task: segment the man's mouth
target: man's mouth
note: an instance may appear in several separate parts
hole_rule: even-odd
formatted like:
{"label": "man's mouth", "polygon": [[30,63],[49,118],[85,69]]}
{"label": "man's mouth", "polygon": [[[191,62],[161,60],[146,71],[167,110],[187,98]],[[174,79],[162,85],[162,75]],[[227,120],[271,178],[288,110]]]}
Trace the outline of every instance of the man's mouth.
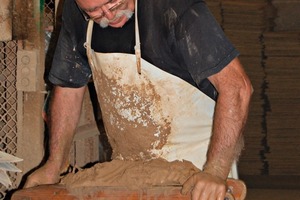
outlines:
{"label": "man's mouth", "polygon": [[122,19],[122,18],[126,17],[123,15],[109,22],[110,26],[112,24],[116,24],[120,22]]}
{"label": "man's mouth", "polygon": [[114,27],[119,27],[123,26],[126,22],[127,21],[127,17],[124,15],[123,15],[118,18],[110,22],[109,21],[109,26]]}
{"label": "man's mouth", "polygon": [[123,26],[128,20],[128,19],[132,17],[133,13],[132,11],[128,10],[122,10],[118,12],[114,19],[110,20],[106,19],[108,18],[103,18],[98,21],[99,25],[103,28],[107,28],[105,27],[109,26],[116,28],[119,28]]}

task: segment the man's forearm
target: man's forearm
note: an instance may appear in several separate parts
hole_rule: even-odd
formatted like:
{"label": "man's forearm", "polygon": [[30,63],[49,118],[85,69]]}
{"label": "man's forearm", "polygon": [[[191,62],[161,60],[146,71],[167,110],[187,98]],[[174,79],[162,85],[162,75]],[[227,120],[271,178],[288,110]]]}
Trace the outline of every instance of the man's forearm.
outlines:
{"label": "man's forearm", "polygon": [[204,171],[211,173],[218,176],[223,179],[226,179],[231,168],[233,161],[238,158],[243,147],[243,134],[242,134],[246,121],[248,113],[248,103],[243,101],[239,98],[234,99],[230,98],[223,97],[220,95],[216,104],[212,134],[212,135],[207,155],[207,161],[204,167]]}
{"label": "man's forearm", "polygon": [[215,109],[212,133],[212,135],[207,155],[207,160],[204,166],[204,171],[218,176],[223,179],[226,179],[231,168],[233,161],[237,159],[243,147],[243,131],[246,123],[251,95],[253,91],[250,80],[245,73],[238,58],[235,58],[232,62],[227,65],[221,72],[209,78],[209,79],[215,86],[219,93]]}
{"label": "man's forearm", "polygon": [[49,148],[50,154],[47,163],[51,165],[55,171],[60,172],[63,168],[66,163],[72,143],[74,135],[80,115],[85,87],[73,89],[74,88],[69,88],[55,87],[51,101],[50,114],[50,141]]}

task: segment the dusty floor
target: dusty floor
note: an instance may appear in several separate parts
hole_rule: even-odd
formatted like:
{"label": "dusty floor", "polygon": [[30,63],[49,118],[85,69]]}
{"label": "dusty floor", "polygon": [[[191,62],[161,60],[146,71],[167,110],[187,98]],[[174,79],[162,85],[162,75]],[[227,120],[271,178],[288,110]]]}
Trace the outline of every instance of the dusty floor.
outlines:
{"label": "dusty floor", "polygon": [[288,190],[270,189],[248,189],[248,192],[246,200],[300,200],[300,190]]}

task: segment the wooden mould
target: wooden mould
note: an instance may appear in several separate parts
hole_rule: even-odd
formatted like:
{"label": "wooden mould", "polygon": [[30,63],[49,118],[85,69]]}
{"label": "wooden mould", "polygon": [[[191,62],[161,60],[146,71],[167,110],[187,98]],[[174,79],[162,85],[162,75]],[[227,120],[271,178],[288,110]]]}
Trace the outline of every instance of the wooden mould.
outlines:
{"label": "wooden mould", "polygon": [[[103,186],[87,187],[81,187],[75,188],[68,190],[65,186],[57,184],[58,185],[47,185],[31,188],[19,190],[12,195],[12,200],[79,200],[144,200],[190,200],[192,196],[188,195],[181,195],[181,186],[163,186],[151,187],[144,189],[130,190],[125,187],[107,187]],[[244,200],[246,196],[246,186],[243,181],[239,180],[231,179],[227,179],[227,183],[228,191],[225,200]]]}
{"label": "wooden mould", "polygon": [[75,200],[94,200],[92,199],[102,200],[108,199],[117,200],[166,200],[170,199],[175,200],[190,200],[190,196],[184,196],[180,194],[181,187],[170,187],[172,186],[164,187],[155,187],[147,189],[139,190],[129,190],[125,188],[113,187],[97,187],[81,188],[76,191],[72,192],[67,190],[64,186],[60,185],[49,185],[45,186],[40,186],[32,188],[24,189],[20,190],[16,192],[12,195],[12,200]]}

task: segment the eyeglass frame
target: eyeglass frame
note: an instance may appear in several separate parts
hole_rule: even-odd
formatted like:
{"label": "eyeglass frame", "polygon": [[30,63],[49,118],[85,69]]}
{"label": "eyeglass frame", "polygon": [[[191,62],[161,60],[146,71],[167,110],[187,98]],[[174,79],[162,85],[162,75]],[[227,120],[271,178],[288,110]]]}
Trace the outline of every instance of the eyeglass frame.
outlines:
{"label": "eyeglass frame", "polygon": [[[77,6],[85,20],[85,21],[94,20],[95,18],[90,17],[77,3],[76,1],[75,1],[77,5]],[[112,12],[116,10],[125,3],[125,0],[121,0],[114,5],[108,9],[110,13],[111,12]],[[101,15],[96,17],[97,18],[101,18],[105,16],[105,12],[101,12],[103,13]],[[110,3],[112,3],[110,2],[114,0],[109,0],[109,1],[101,6],[101,7],[106,5]]]}

